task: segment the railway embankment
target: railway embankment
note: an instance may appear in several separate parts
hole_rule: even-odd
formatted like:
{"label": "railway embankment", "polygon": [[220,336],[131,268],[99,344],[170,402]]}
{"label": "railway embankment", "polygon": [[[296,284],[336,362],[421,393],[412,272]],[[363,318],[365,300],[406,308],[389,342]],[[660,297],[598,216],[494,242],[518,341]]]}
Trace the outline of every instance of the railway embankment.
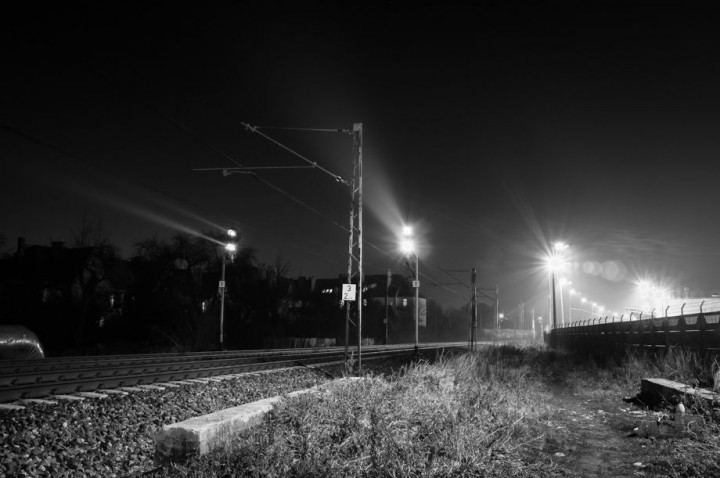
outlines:
{"label": "railway embankment", "polygon": [[[707,387],[714,366],[691,354],[677,351],[654,357],[637,355],[581,359],[537,348],[502,346],[430,361],[422,361],[388,372],[389,367],[374,361],[363,380],[341,381],[305,368],[247,375],[234,379],[204,379],[177,386],[145,387],[133,392],[50,403],[29,401],[22,410],[0,411],[1,458],[0,475],[15,476],[349,476],[614,476],[720,476],[715,457],[720,449],[720,430],[712,402],[687,401],[687,416],[702,417],[702,425],[671,434],[643,434],[639,427],[650,422],[672,424],[674,410],[662,402],[651,409],[639,399],[641,379],[654,376]],[[256,425],[229,436],[223,446],[180,463],[162,464],[154,461],[156,438],[168,425],[274,396],[282,396]],[[287,396],[288,392],[320,386],[323,392]],[[330,374],[342,376],[340,367]]]}
{"label": "railway embankment", "polygon": [[[585,360],[539,349],[499,347],[434,363],[418,363],[393,376],[371,377],[356,382],[334,382],[326,385],[327,393],[305,394],[283,400],[271,410],[258,426],[239,432],[227,446],[181,464],[174,464],[157,471],[159,476],[217,476],[232,472],[236,476],[512,476],[527,477],[720,476],[720,470],[714,458],[720,449],[720,429],[712,409],[698,402],[688,403],[687,417],[701,417],[702,426],[684,427],[685,421],[675,422],[674,404],[666,403],[650,408],[638,398],[642,377],[663,376],[685,381],[698,376],[709,379],[701,361],[680,351],[657,357],[634,355]],[[641,433],[640,426],[648,421],[677,426],[678,433],[649,435]]]}
{"label": "railway embankment", "polygon": [[289,370],[256,373],[223,379],[199,379],[182,384],[169,384],[144,387],[122,393],[104,393],[98,397],[82,397],[74,394],[72,400],[55,397],[50,400],[33,400],[22,402],[23,409],[0,410],[0,476],[59,477],[114,477],[137,476],[157,468],[154,460],[155,438],[164,425],[266,398],[314,386],[329,379],[303,367]]}

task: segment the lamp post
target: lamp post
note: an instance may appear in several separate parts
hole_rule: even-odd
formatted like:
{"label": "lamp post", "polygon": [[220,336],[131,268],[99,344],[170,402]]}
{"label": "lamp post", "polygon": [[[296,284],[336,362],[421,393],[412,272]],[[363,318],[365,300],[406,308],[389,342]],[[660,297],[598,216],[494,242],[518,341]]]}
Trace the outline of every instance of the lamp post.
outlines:
{"label": "lamp post", "polygon": [[552,318],[552,325],[553,329],[557,327],[557,316],[555,282],[555,272],[564,266],[562,255],[569,245],[561,242],[555,242],[552,247],[552,251],[548,261],[548,263],[551,273]]}
{"label": "lamp post", "polygon": [[392,277],[392,273],[391,269],[387,269],[386,285],[385,308],[385,345],[389,344],[388,343],[388,339],[389,317],[389,290]]}
{"label": "lamp post", "polygon": [[413,234],[412,228],[408,226],[404,226],[402,230],[402,238],[401,249],[408,257],[412,255],[415,259],[415,266],[414,279],[412,284],[415,291],[415,309],[414,313],[415,317],[415,336],[414,357],[417,359],[419,355],[419,289],[420,285],[419,276],[419,259],[415,249],[415,244],[412,238]]}
{"label": "lamp post", "polygon": [[233,262],[237,251],[237,245],[239,238],[239,234],[237,230],[230,228],[227,233],[229,240],[225,245],[225,253],[222,258],[221,277],[219,288],[221,298],[220,313],[219,336],[220,351],[224,349],[224,309],[226,285],[225,280],[225,274],[226,262],[228,258]]}
{"label": "lamp post", "polygon": [[576,293],[575,289],[570,289],[569,292],[568,296],[569,306],[569,322],[572,323],[572,296],[576,294]]}

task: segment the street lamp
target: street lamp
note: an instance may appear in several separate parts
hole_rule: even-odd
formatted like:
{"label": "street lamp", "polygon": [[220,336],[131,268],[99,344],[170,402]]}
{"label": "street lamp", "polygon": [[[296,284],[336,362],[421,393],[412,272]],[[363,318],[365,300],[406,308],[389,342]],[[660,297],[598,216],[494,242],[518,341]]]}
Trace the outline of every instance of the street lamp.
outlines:
{"label": "street lamp", "polygon": [[568,296],[569,304],[569,322],[572,323],[572,296],[576,294],[576,290],[571,288],[569,291],[569,298]]}
{"label": "street lamp", "polygon": [[220,351],[224,349],[224,309],[226,285],[225,280],[225,270],[227,258],[232,262],[233,262],[237,252],[239,237],[239,232],[235,229],[232,228],[227,230],[228,241],[225,245],[225,253],[222,258],[221,277],[219,288],[221,298],[219,336]]}
{"label": "street lamp", "polygon": [[412,284],[415,291],[415,340],[414,355],[417,360],[419,353],[419,289],[420,285],[419,276],[419,259],[415,249],[415,244],[413,238],[413,229],[409,226],[403,226],[402,233],[401,250],[407,257],[414,256],[415,258],[415,266],[414,279]]}
{"label": "street lamp", "polygon": [[555,276],[555,272],[563,268],[565,264],[562,256],[564,252],[568,247],[567,243],[557,242],[553,244],[551,254],[548,259],[548,266],[551,272],[551,279],[552,311],[552,325],[555,329],[557,325],[556,307]]}

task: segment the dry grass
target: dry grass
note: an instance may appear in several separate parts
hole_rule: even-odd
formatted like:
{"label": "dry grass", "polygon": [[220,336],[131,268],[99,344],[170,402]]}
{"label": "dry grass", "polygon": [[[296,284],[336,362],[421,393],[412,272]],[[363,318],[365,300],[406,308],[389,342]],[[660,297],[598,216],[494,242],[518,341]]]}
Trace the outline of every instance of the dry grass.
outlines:
{"label": "dry grass", "polygon": [[387,378],[367,377],[361,381],[335,381],[321,395],[306,395],[287,400],[268,415],[262,425],[239,437],[232,450],[210,455],[185,468],[175,470],[179,475],[276,476],[392,476],[400,477],[429,476],[541,476],[540,464],[525,463],[523,454],[528,443],[545,440],[547,421],[554,412],[541,398],[544,389],[542,379],[524,353],[510,347],[502,347],[488,353],[462,355],[432,364],[425,362],[416,363]]}
{"label": "dry grass", "polygon": [[[529,477],[572,476],[572,472],[552,459],[553,447],[562,447],[575,438],[565,432],[574,425],[554,407],[549,387],[576,387],[592,397],[614,399],[638,393],[641,378],[653,376],[685,381],[694,377],[712,378],[713,363],[677,349],[658,356],[633,352],[625,356],[581,359],[539,348],[524,348],[505,346],[440,359],[435,363],[419,362],[388,376],[367,376],[363,381],[333,381],[322,395],[306,395],[287,400],[268,415],[262,425],[238,437],[231,449],[210,454],[187,465],[164,471],[171,476],[306,477],[375,477],[506,476]],[[708,429],[694,436],[653,443],[648,458],[647,476],[703,476],[720,470],[708,461],[720,451],[718,427],[710,421]]]}

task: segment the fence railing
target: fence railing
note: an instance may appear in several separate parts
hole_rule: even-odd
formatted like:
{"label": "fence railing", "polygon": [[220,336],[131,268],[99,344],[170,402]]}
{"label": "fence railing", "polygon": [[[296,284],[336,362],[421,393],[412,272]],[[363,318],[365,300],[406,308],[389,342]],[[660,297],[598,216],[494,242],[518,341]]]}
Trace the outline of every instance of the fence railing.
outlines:
{"label": "fence railing", "polygon": [[552,347],[560,347],[570,349],[583,349],[589,351],[599,348],[633,346],[649,348],[664,348],[675,346],[690,348],[701,352],[710,351],[720,352],[720,311],[704,312],[670,317],[658,317],[646,318],[629,321],[614,321],[610,318],[598,318],[562,326],[551,330],[546,337]]}
{"label": "fence railing", "polygon": [[708,314],[706,313],[720,312],[720,299],[710,299],[706,300],[689,300],[679,303],[668,305],[663,308],[655,308],[644,311],[634,311],[618,316],[604,315],[596,315],[588,319],[557,324],[557,328],[564,328],[580,326],[596,325],[603,323],[628,322],[661,318],[666,318]]}

